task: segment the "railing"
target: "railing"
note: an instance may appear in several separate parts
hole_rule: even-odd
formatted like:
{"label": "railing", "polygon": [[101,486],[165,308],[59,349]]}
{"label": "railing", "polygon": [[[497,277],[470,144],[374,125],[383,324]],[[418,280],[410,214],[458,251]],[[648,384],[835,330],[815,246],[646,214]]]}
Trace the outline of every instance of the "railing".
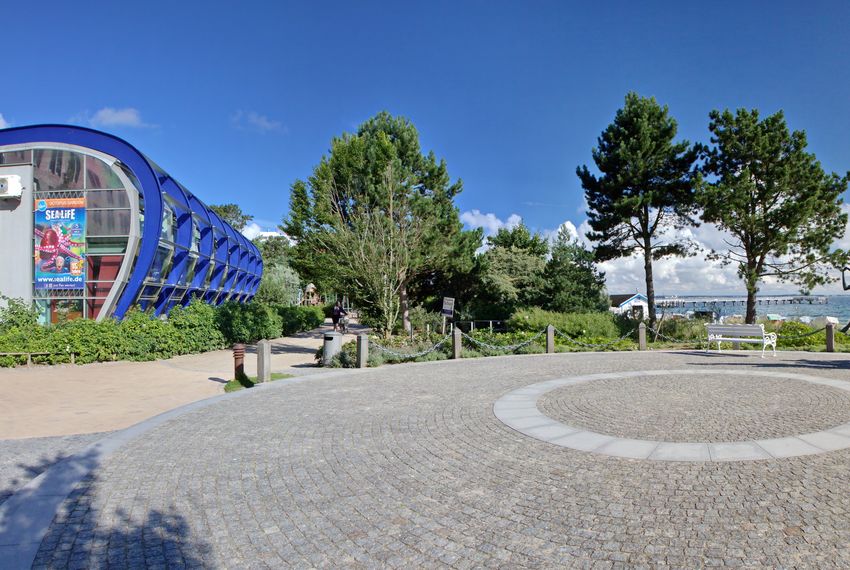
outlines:
{"label": "railing", "polygon": [[[357,344],[357,367],[367,367],[369,346],[398,360],[408,361],[423,357],[438,350],[451,340],[451,352],[448,357],[459,360],[462,356],[463,343],[471,344],[477,348],[497,352],[514,353],[535,343],[545,336],[545,353],[555,353],[555,335],[568,344],[590,350],[606,350],[637,334],[638,350],[648,350],[647,331],[655,335],[656,340],[660,338],[670,343],[703,346],[707,344],[707,335],[694,339],[678,339],[669,336],[642,323],[638,327],[626,332],[618,338],[606,342],[598,343],[585,342],[562,332],[550,325],[530,338],[518,343],[506,345],[497,345],[472,336],[462,330],[460,326],[455,327],[451,333],[445,336],[429,347],[415,352],[406,352],[383,346],[375,340],[370,341],[366,333],[358,335]],[[798,340],[826,331],[826,352],[835,352],[835,325],[829,324],[824,327],[801,335],[785,335],[777,334],[779,338],[787,340]]]}
{"label": "railing", "polygon": [[25,356],[27,357],[26,366],[31,367],[33,363],[31,358],[34,356],[49,356],[61,354],[68,354],[70,357],[70,364],[75,364],[75,353],[72,352],[68,353],[35,352],[0,352],[0,357],[16,357]]}

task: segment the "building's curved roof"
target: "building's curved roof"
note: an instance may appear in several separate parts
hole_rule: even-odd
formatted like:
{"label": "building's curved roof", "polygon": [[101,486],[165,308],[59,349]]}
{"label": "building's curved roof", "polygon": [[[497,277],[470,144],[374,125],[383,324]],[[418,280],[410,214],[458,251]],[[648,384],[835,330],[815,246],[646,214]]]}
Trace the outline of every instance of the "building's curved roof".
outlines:
{"label": "building's curved roof", "polygon": [[[138,190],[144,200],[145,215],[147,219],[158,220],[162,218],[163,204],[163,195],[168,195],[178,204],[230,237],[248,255],[239,268],[251,266],[262,268],[261,256],[258,248],[218,216],[202,201],[188,191],[155,163],[129,143],[113,135],[85,127],[66,125],[45,124],[41,125],[14,127],[0,130],[0,146],[20,144],[67,144],[95,150],[117,159],[134,174],[140,186]],[[144,224],[140,249],[127,286],[116,304],[114,315],[120,319],[135,300],[135,293],[144,280],[154,259],[159,238],[160,224]],[[252,298],[259,286],[259,279],[251,279],[249,275],[241,274],[235,281],[242,284],[236,292],[243,300]],[[191,243],[179,243],[188,249]]]}

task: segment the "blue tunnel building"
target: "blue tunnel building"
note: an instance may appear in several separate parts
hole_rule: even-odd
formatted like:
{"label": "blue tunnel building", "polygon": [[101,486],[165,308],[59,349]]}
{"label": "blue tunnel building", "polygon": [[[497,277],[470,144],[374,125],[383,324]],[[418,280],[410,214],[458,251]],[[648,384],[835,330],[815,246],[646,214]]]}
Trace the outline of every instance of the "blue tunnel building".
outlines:
{"label": "blue tunnel building", "polygon": [[0,271],[0,294],[33,302],[45,324],[64,318],[121,318],[136,304],[159,315],[197,298],[216,305],[229,300],[248,302],[256,294],[264,266],[257,248],[160,167],[127,142],[109,134],[77,126],[43,125],[0,129],[0,242],[5,260]]}

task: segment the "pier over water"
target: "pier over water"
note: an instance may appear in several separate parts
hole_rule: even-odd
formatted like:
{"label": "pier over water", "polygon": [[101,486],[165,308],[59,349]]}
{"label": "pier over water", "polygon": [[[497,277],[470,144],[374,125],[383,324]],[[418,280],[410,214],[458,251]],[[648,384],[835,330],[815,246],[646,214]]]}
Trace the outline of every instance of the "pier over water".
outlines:
{"label": "pier over water", "polygon": [[[686,297],[660,297],[656,299],[656,306],[660,308],[678,308],[691,309],[746,306],[746,298],[738,297],[690,296]],[[777,296],[772,296],[759,296],[756,300],[756,305],[828,305],[828,296]]]}

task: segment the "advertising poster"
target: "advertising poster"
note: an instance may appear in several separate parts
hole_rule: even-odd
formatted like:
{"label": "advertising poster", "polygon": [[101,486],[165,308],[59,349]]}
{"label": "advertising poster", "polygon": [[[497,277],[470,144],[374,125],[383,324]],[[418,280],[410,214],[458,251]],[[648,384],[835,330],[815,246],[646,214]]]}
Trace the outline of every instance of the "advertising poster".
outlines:
{"label": "advertising poster", "polygon": [[43,290],[74,289],[83,289],[85,285],[85,272],[86,268],[85,249],[86,219],[85,198],[36,199],[34,206],[34,232],[35,288]]}

